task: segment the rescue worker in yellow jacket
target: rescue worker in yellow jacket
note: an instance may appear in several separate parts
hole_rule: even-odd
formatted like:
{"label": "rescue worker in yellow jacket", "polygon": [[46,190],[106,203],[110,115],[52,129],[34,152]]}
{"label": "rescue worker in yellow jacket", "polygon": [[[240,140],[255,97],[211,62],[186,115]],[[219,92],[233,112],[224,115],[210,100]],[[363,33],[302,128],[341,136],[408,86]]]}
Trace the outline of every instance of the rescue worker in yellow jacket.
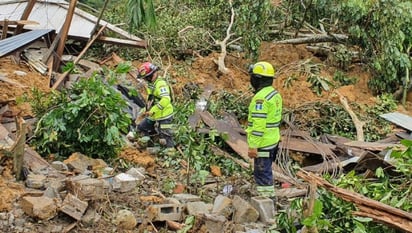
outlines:
{"label": "rescue worker in yellow jacket", "polygon": [[282,96],[273,88],[273,82],[275,75],[275,69],[270,63],[262,61],[254,64],[249,67],[250,81],[255,93],[249,106],[248,117],[247,137],[248,147],[248,156],[254,159],[254,179],[256,183],[257,191],[260,196],[268,197],[274,199],[275,193],[273,180],[272,163],[275,159],[278,149],[278,144],[280,140],[280,131],[279,127],[281,122],[282,114]]}
{"label": "rescue worker in yellow jacket", "polygon": [[150,136],[156,134],[160,135],[159,143],[169,148],[174,148],[174,143],[172,129],[172,124],[174,112],[171,95],[171,88],[168,84],[165,79],[158,75],[159,67],[149,62],[144,62],[138,69],[138,78],[141,78],[147,81],[147,101],[146,112],[144,113],[145,117],[137,126],[138,131],[143,133],[144,136]]}

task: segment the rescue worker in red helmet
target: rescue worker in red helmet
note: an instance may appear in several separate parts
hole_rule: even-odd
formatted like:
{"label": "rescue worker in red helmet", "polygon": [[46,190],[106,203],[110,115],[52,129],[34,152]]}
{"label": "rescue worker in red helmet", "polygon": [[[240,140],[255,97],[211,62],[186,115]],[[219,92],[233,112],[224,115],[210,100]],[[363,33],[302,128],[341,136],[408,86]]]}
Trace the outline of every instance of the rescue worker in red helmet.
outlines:
{"label": "rescue worker in red helmet", "polygon": [[272,163],[275,159],[278,149],[278,144],[280,140],[280,131],[279,127],[281,122],[282,114],[282,98],[279,92],[276,91],[273,86],[273,80],[275,76],[275,70],[271,64],[267,62],[262,61],[254,64],[249,67],[250,81],[255,94],[251,101],[249,106],[248,117],[247,137],[248,147],[248,156],[254,159],[254,177],[258,194],[262,196],[271,198],[275,201],[275,193],[273,180]]}
{"label": "rescue worker in red helmet", "polygon": [[145,117],[137,126],[137,130],[145,136],[149,136],[155,134],[159,134],[160,136],[159,143],[169,148],[174,148],[174,143],[172,129],[172,124],[174,112],[171,95],[171,88],[168,84],[165,79],[158,75],[159,67],[149,62],[143,62],[138,69],[138,77],[147,81],[147,103]]}

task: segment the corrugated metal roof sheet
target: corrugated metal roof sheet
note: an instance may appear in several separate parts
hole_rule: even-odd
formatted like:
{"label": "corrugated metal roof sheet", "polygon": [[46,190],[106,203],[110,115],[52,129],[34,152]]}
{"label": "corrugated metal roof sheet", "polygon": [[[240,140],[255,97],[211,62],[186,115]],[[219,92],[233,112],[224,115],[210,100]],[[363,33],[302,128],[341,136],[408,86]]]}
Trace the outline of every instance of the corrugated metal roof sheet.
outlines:
{"label": "corrugated metal roof sheet", "polygon": [[[46,1],[38,0],[34,6],[27,20],[32,20],[38,22],[40,25],[25,25],[24,28],[32,30],[39,29],[53,29],[59,32],[62,27],[66,18],[69,3],[62,0],[48,0]],[[95,26],[98,18],[76,7],[68,34],[70,37],[74,37],[88,39]],[[28,3],[28,0],[0,0],[0,20],[16,20],[20,19]],[[138,41],[143,41],[143,40],[101,19],[98,23],[102,26],[106,24],[108,29],[122,35],[122,37]]]}
{"label": "corrugated metal roof sheet", "polygon": [[4,56],[36,40],[53,31],[55,31],[51,29],[39,29],[41,30],[36,30],[30,31],[13,36],[0,41],[0,57]]}
{"label": "corrugated metal roof sheet", "polygon": [[380,117],[381,117],[401,127],[410,131],[412,131],[412,117],[398,112],[391,112],[393,113],[388,113],[380,115]]}

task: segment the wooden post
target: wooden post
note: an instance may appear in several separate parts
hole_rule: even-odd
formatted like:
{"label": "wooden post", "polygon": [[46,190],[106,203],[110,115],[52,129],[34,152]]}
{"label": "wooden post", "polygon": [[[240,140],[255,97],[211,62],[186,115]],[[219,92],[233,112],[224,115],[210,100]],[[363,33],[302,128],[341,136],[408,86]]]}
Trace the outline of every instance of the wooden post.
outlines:
{"label": "wooden post", "polygon": [[[27,20],[36,2],[36,0],[30,0],[27,4],[27,5],[21,17],[21,20]],[[15,29],[14,34],[15,35],[20,34],[24,26],[24,24],[18,24]]]}
{"label": "wooden post", "polygon": [[[306,205],[307,208],[306,209],[304,208],[303,216],[306,218],[307,218],[313,215],[314,207],[317,196],[316,195],[317,187],[316,183],[310,183],[309,190],[309,200],[305,200],[305,202],[304,206]],[[302,233],[318,233],[317,227],[315,226],[308,227],[304,226],[302,229]]]}
{"label": "wooden post", "polygon": [[6,18],[3,23],[3,26],[1,39],[5,39],[7,37],[8,29],[8,21]]}
{"label": "wooden post", "polygon": [[60,64],[61,58],[63,54],[65,44],[68,34],[73,16],[77,2],[77,0],[71,0],[70,3],[68,11],[66,17],[65,21],[61,29],[61,34],[59,42],[59,44],[56,51],[57,57],[58,58],[55,62],[55,66],[57,70]]}
{"label": "wooden post", "polygon": [[21,180],[22,178],[22,171],[24,156],[26,140],[27,125],[24,119],[22,118],[17,118],[16,120],[17,134],[18,136],[13,149],[13,171],[15,175],[17,180]]}

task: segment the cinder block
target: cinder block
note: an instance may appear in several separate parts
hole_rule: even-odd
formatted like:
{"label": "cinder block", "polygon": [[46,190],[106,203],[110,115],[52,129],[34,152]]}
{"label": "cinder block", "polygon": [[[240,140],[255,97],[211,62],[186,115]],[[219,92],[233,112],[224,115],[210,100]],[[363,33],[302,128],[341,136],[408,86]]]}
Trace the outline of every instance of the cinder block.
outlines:
{"label": "cinder block", "polygon": [[148,211],[149,211],[149,215],[153,215],[153,220],[156,221],[164,221],[168,220],[175,221],[179,221],[182,219],[182,215],[183,209],[181,205],[171,204],[160,204],[158,205],[150,205]]}
{"label": "cinder block", "polygon": [[259,197],[252,197],[251,200],[251,204],[259,213],[259,219],[261,222],[268,223],[273,223],[275,214],[275,210],[273,200],[267,197],[263,197],[257,196]]}

